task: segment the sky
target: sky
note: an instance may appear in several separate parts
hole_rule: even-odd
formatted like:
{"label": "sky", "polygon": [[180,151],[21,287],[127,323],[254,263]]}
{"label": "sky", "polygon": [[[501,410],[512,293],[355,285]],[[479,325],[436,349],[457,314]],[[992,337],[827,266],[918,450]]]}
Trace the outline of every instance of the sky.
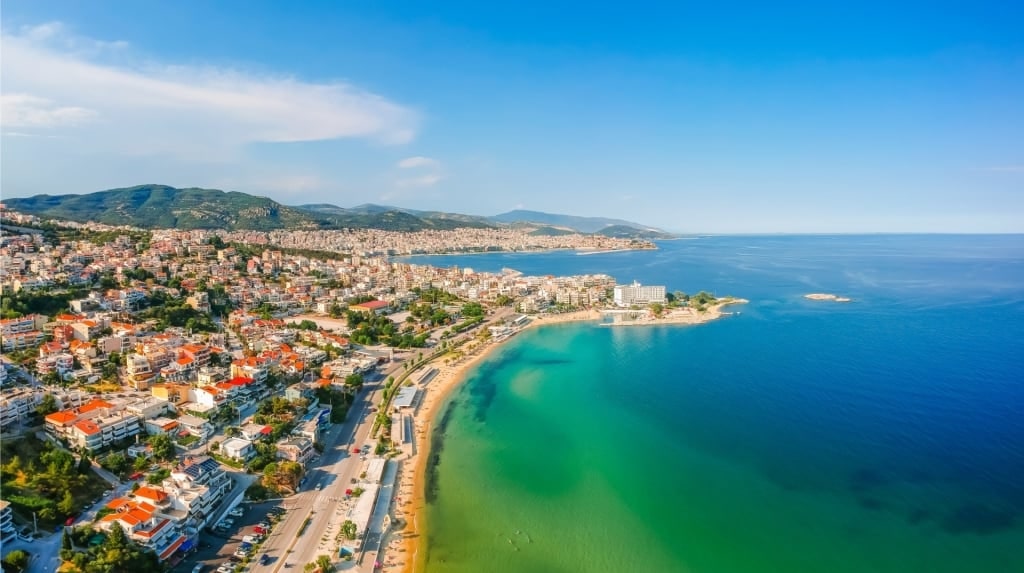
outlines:
{"label": "sky", "polygon": [[328,203],[346,207],[367,203],[485,215],[516,209],[623,218],[683,233],[1024,232],[1024,5],[1015,2],[699,3],[422,2],[102,1],[4,0],[0,13],[0,197],[79,193],[149,183],[243,191],[289,204]]}

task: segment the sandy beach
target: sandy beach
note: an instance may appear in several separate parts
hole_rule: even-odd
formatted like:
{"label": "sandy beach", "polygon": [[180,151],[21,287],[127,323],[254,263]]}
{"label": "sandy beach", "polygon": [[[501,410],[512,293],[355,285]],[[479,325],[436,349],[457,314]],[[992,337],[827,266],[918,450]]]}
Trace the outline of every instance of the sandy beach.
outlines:
{"label": "sandy beach", "polygon": [[[391,573],[412,572],[420,568],[423,554],[418,551],[420,547],[419,541],[425,534],[423,511],[425,507],[423,483],[429,457],[429,439],[435,417],[443,406],[447,397],[463,382],[468,372],[504,342],[488,342],[455,361],[444,364],[444,357],[432,361],[430,366],[438,369],[438,375],[424,388],[424,394],[414,416],[416,438],[415,455],[402,461],[398,483],[398,489],[391,511],[392,517],[405,523],[404,527],[397,527],[388,534],[381,556],[384,562],[384,571]],[[562,314],[535,317],[523,330],[539,326],[580,321],[600,321],[600,314],[595,309]]]}

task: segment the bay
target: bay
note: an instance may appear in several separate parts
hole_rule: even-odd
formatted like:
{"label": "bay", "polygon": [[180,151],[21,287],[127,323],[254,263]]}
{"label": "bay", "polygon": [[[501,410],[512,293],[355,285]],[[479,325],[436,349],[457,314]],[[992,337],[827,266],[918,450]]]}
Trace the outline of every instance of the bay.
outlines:
{"label": "bay", "polygon": [[[719,572],[772,571],[1024,571],[1024,485],[1024,238],[1017,236],[877,236],[715,237],[660,243],[660,250],[578,256],[570,252],[407,258],[410,262],[496,271],[508,266],[529,274],[609,273],[622,282],[635,280],[693,293],[702,289],[751,299],[736,315],[695,327],[602,328],[587,324],[550,326],[528,331],[494,352],[452,397],[434,436],[440,454],[429,479],[427,572],[500,571],[550,572],[624,570]],[[849,305],[805,300],[808,292],[830,292],[855,298]]]}

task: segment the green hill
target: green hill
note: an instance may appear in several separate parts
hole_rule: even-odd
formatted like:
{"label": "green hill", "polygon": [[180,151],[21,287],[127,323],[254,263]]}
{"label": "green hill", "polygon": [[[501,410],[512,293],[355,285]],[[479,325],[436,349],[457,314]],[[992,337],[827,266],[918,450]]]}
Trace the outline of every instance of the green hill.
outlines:
{"label": "green hill", "polygon": [[129,225],[146,228],[253,230],[369,228],[399,231],[414,231],[426,229],[447,229],[480,225],[453,218],[422,218],[401,210],[381,210],[370,212],[355,212],[330,205],[313,205],[302,207],[285,206],[271,199],[242,193],[198,188],[179,189],[163,185],[143,185],[80,195],[39,195],[27,198],[4,199],[4,204],[13,210],[42,217],[84,222],[91,221],[114,225]]}

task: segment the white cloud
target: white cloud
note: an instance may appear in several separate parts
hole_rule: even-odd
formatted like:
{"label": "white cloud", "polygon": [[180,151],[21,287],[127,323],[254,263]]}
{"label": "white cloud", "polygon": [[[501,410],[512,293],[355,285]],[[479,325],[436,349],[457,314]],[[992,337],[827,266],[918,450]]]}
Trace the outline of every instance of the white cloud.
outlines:
{"label": "white cloud", "polygon": [[1,124],[30,134],[32,129],[72,133],[88,140],[93,150],[127,154],[167,154],[209,160],[238,155],[247,144],[263,142],[295,142],[363,138],[387,144],[405,144],[415,136],[418,120],[415,111],[345,82],[310,82],[287,76],[276,76],[212,67],[178,66],[157,62],[130,65],[110,63],[109,53],[116,52],[119,62],[128,59],[129,46],[122,42],[109,42],[73,37],[57,22],[2,35],[4,97]]}
{"label": "white cloud", "polygon": [[397,183],[398,186],[403,188],[416,187],[426,187],[435,185],[442,180],[442,176],[437,173],[432,173],[416,177],[399,179]]}
{"label": "white cloud", "polygon": [[96,117],[97,113],[93,110],[75,106],[58,106],[51,101],[46,99],[26,94],[12,93],[0,94],[0,116],[4,127],[33,128],[45,128],[77,125]]}
{"label": "white cloud", "polygon": [[429,167],[436,168],[440,166],[439,162],[431,158],[420,156],[414,156],[403,159],[397,163],[398,168],[407,169],[421,167]]}
{"label": "white cloud", "polygon": [[440,162],[432,158],[421,156],[413,156],[400,160],[396,165],[399,169],[406,170],[418,170],[422,174],[410,177],[405,176],[397,178],[396,185],[400,188],[428,187],[435,185],[443,179],[442,166]]}

